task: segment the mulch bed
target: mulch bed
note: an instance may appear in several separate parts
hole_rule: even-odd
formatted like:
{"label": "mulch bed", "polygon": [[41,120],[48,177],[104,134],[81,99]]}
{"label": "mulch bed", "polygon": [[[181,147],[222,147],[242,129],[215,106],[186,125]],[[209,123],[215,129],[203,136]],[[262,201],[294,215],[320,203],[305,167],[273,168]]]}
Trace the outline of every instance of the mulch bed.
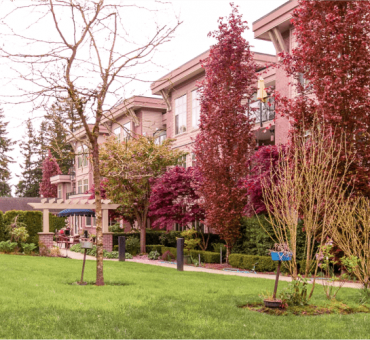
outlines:
{"label": "mulch bed", "polygon": [[291,315],[304,316],[311,316],[327,314],[340,314],[345,315],[359,313],[370,313],[370,308],[364,305],[359,306],[354,308],[340,302],[335,301],[331,303],[327,306],[317,306],[313,305],[299,306],[289,306],[286,308],[269,308],[265,307],[263,303],[249,303],[239,307],[241,308],[245,308],[253,311],[270,315],[283,316]]}

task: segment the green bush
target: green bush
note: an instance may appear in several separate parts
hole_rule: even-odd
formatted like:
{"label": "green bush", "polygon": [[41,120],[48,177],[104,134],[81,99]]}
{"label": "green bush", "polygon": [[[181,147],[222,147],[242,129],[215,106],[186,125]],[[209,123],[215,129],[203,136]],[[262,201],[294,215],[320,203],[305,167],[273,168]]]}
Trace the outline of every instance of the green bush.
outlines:
{"label": "green bush", "polygon": [[140,241],[138,238],[134,237],[128,237],[126,240],[126,245],[125,250],[134,256],[138,254],[140,251]]}
{"label": "green bush", "polygon": [[[160,240],[160,236],[165,233],[164,231],[152,230],[146,230],[146,244],[149,245],[156,245],[161,244]],[[136,232],[132,232],[128,233],[124,232],[114,232],[113,235],[113,246],[118,244],[118,237],[121,236],[125,236],[127,241],[127,237],[132,237],[136,238],[140,241],[140,232],[138,231]]]}
{"label": "green bush", "polygon": [[191,257],[197,260],[198,260],[200,253],[201,261],[201,262],[208,263],[219,263],[220,261],[220,254],[215,252],[201,251],[195,250],[191,250],[190,253]]}
{"label": "green bush", "polygon": [[[172,247],[168,247],[162,246],[161,249],[161,253],[163,254],[167,251],[168,251],[173,255],[176,260],[177,256],[177,249]],[[184,252],[185,254],[185,251]]]}
{"label": "green bush", "polygon": [[[38,233],[43,231],[42,212],[38,211],[22,211],[12,210],[6,212],[3,216],[3,226],[0,222],[0,240],[10,240],[10,235],[6,230],[6,226],[11,224],[15,217],[18,216],[18,222],[25,224],[29,235],[25,243],[33,243],[38,244]],[[54,233],[55,229],[60,229],[65,226],[65,217],[59,217],[49,214],[49,231]]]}
{"label": "green bush", "polygon": [[162,246],[163,245],[147,245],[146,248],[146,252],[149,253],[153,251],[156,251],[160,254],[162,254],[161,250]]}
{"label": "green bush", "polygon": [[117,223],[111,226],[109,226],[109,232],[119,233],[122,232],[122,228],[121,230],[120,225],[121,224]]}
{"label": "green bush", "polygon": [[8,241],[4,241],[0,242],[0,252],[10,253],[14,251],[18,245],[17,242],[11,242],[9,239]]}
{"label": "green bush", "polygon": [[272,260],[270,256],[247,255],[241,254],[230,254],[229,259],[229,264],[234,267],[248,270],[252,270],[256,264],[255,270],[261,272],[271,272],[275,271],[277,266],[277,262]]}
{"label": "green bush", "polygon": [[5,229],[3,212],[0,209],[0,241],[4,241],[5,239]]}
{"label": "green bush", "polygon": [[133,256],[129,253],[125,253],[125,259],[133,259]]}
{"label": "green bush", "polygon": [[33,243],[29,244],[26,243],[22,243],[21,245],[24,253],[28,255],[30,255],[35,249],[36,251],[37,245]]}
{"label": "green bush", "polygon": [[148,256],[148,259],[152,260],[156,260],[160,257],[160,253],[159,252],[155,250],[156,251],[151,251]]}

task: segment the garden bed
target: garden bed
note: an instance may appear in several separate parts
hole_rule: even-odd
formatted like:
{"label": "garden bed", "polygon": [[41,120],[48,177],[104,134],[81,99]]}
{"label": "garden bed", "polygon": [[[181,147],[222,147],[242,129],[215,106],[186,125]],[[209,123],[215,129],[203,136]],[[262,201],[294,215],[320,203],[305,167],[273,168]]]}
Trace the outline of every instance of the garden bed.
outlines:
{"label": "garden bed", "polygon": [[289,306],[285,308],[269,308],[265,307],[263,303],[258,302],[254,303],[249,303],[245,305],[241,306],[241,308],[245,308],[249,310],[270,315],[285,316],[291,315],[304,316],[311,316],[327,314],[339,314],[344,315],[360,313],[370,313],[370,308],[364,305],[360,305],[356,307],[351,307],[341,302],[333,301],[329,305],[323,306],[310,305],[300,306]]}

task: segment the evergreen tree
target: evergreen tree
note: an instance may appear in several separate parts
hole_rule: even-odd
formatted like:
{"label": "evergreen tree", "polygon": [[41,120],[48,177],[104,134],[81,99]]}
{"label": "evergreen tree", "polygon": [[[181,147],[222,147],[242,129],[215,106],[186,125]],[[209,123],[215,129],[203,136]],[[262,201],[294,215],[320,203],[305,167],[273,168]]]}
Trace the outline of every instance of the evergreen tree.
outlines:
{"label": "evergreen tree", "polygon": [[66,138],[81,127],[81,120],[72,105],[66,100],[62,102],[57,102],[51,106],[46,115],[43,124],[45,124],[45,145],[41,147],[46,151],[50,150],[52,154],[58,163],[63,174],[67,174],[69,170],[73,165],[74,156],[72,147]]}
{"label": "evergreen tree", "polygon": [[21,153],[25,159],[24,164],[20,166],[23,170],[21,175],[21,179],[16,187],[16,195],[20,197],[39,197],[39,186],[41,182],[42,178],[42,172],[40,158],[40,145],[39,138],[35,134],[32,124],[31,119],[27,119],[26,124],[27,132],[26,139],[20,143]]}
{"label": "evergreen tree", "polygon": [[5,122],[4,119],[5,117],[2,109],[0,109],[0,197],[11,196],[11,190],[10,186],[8,182],[10,180],[11,176],[8,165],[13,162],[13,158],[6,154],[14,149],[12,147],[15,143],[5,136],[9,133],[7,133],[7,128],[8,122]]}

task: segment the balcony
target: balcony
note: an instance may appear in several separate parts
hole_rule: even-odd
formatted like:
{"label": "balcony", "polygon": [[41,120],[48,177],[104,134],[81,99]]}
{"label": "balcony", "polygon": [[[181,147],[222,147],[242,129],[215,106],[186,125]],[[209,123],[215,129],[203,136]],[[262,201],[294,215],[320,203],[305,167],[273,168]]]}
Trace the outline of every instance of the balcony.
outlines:
{"label": "balcony", "polygon": [[66,195],[66,199],[69,199],[70,197],[71,196],[76,195],[76,192],[68,192]]}
{"label": "balcony", "polygon": [[249,105],[251,110],[246,114],[252,116],[250,117],[255,119],[255,124],[260,124],[261,128],[262,127],[264,122],[270,121],[275,119],[275,111],[274,98],[268,98],[266,102],[265,103],[259,102],[261,101],[256,101]]}
{"label": "balcony", "polygon": [[52,184],[71,183],[71,176],[69,175],[57,175],[50,177],[50,180],[51,184]]}

